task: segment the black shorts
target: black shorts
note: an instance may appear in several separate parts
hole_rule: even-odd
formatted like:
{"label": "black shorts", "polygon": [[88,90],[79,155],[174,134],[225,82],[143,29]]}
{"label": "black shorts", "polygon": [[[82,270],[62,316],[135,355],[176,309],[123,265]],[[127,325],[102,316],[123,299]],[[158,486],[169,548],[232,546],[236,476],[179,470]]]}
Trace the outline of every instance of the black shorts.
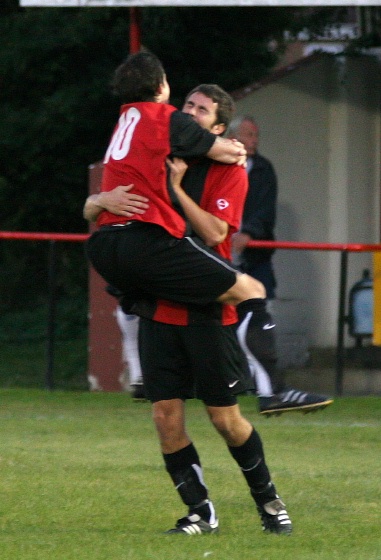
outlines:
{"label": "black shorts", "polygon": [[237,394],[253,389],[246,359],[238,343],[236,335],[236,326],[208,325],[198,325],[180,326],[161,323],[147,319],[141,318],[139,328],[139,347],[145,390],[148,399],[152,402],[177,398],[184,400],[195,397],[201,400],[208,406],[231,406],[237,403]]}
{"label": "black shorts", "polygon": [[237,271],[230,262],[219,255],[197,238],[187,237],[180,239],[174,238],[163,228],[154,224],[139,222],[132,222],[125,226],[110,226],[101,228],[90,237],[86,244],[87,254],[93,266],[108,283],[117,288],[133,301],[139,299],[160,298],[185,303],[204,305],[214,301],[235,284]]}

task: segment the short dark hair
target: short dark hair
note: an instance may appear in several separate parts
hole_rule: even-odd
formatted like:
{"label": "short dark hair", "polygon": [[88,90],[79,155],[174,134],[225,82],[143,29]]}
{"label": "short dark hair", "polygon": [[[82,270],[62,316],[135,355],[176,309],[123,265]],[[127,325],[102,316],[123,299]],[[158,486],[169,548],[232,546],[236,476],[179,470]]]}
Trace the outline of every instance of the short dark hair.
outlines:
{"label": "short dark hair", "polygon": [[201,84],[196,87],[186,96],[185,103],[186,103],[190,96],[195,93],[201,93],[212,100],[218,105],[216,115],[217,119],[215,124],[224,124],[228,128],[235,110],[235,105],[232,97],[224,90],[216,84]]}
{"label": "short dark hair", "polygon": [[125,61],[116,69],[111,84],[113,93],[119,97],[123,103],[132,103],[142,101],[154,101],[159,87],[163,83],[165,76],[165,72],[161,62],[152,52],[141,51],[140,52],[129,55]]}

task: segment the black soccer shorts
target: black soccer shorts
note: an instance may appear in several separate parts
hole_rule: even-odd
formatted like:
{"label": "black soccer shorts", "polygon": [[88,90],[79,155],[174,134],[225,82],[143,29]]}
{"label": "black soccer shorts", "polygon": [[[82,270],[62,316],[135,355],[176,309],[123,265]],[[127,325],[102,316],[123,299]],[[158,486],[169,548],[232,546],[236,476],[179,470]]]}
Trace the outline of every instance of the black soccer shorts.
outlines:
{"label": "black soccer shorts", "polygon": [[139,222],[131,222],[124,226],[108,226],[100,228],[89,239],[86,244],[87,255],[96,270],[107,282],[125,294],[131,300],[158,298],[184,303],[204,305],[214,301],[236,283],[237,271],[230,262],[219,255],[197,238],[187,237],[180,239],[174,238],[163,228],[154,224]]}
{"label": "black soccer shorts", "polygon": [[178,398],[184,400],[191,398],[198,398],[208,406],[231,406],[237,403],[237,394],[253,389],[246,359],[237,341],[235,325],[224,326],[217,324],[205,324],[182,326],[165,324],[147,319],[141,318],[139,329],[139,348],[145,391],[148,399],[153,402]]}

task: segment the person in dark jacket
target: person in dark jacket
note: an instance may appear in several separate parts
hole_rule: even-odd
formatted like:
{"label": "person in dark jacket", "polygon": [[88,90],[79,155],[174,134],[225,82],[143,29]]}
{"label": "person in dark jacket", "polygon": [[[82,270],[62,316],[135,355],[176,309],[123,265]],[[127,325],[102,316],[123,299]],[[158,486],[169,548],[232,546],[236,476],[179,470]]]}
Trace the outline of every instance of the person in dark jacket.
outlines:
{"label": "person in dark jacket", "polygon": [[276,222],[277,186],[277,177],[273,165],[269,160],[258,153],[259,128],[251,117],[245,117],[237,117],[230,126],[229,130],[231,136],[240,137],[246,148],[248,156],[247,165],[247,170],[249,182],[249,190],[246,198],[240,232],[234,235],[233,247],[239,261],[240,268],[263,283],[266,289],[267,299],[275,299],[276,282],[272,262],[273,249],[245,248],[249,240],[268,240],[272,241],[275,239],[274,232]]}
{"label": "person in dark jacket", "polygon": [[[240,230],[232,237],[232,246],[236,264],[243,271],[261,282],[265,286],[269,312],[269,301],[275,298],[276,281],[272,261],[274,250],[270,249],[248,248],[247,243],[252,240],[261,240],[266,241],[275,239],[276,210],[278,186],[276,173],[272,164],[269,160],[258,153],[259,127],[252,116],[246,115],[234,118],[229,127],[228,136],[238,140],[245,146],[247,153],[247,168],[249,187],[244,207]],[[244,319],[236,331],[240,342],[246,354],[259,399],[259,409],[261,414],[277,414],[288,411],[300,410],[305,412],[325,407],[333,402],[331,398],[287,387],[283,372],[277,368],[276,329],[273,321],[251,333],[250,349],[247,345],[244,336]]]}

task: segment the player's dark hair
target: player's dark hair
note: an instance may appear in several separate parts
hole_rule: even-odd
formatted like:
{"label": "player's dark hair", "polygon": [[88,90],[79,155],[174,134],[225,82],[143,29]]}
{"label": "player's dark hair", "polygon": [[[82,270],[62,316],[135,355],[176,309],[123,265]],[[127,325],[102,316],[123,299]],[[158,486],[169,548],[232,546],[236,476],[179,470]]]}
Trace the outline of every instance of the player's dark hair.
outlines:
{"label": "player's dark hair", "polygon": [[185,104],[190,96],[195,93],[201,93],[212,100],[218,105],[216,113],[216,122],[213,124],[224,124],[227,129],[232,119],[235,109],[235,105],[232,97],[224,90],[216,84],[201,84],[194,88],[186,97]]}
{"label": "player's dark hair", "polygon": [[154,101],[158,91],[159,86],[163,83],[165,76],[165,71],[160,61],[153,53],[142,51],[131,55],[116,69],[111,84],[112,92],[119,97],[123,103],[132,103],[142,101]]}

